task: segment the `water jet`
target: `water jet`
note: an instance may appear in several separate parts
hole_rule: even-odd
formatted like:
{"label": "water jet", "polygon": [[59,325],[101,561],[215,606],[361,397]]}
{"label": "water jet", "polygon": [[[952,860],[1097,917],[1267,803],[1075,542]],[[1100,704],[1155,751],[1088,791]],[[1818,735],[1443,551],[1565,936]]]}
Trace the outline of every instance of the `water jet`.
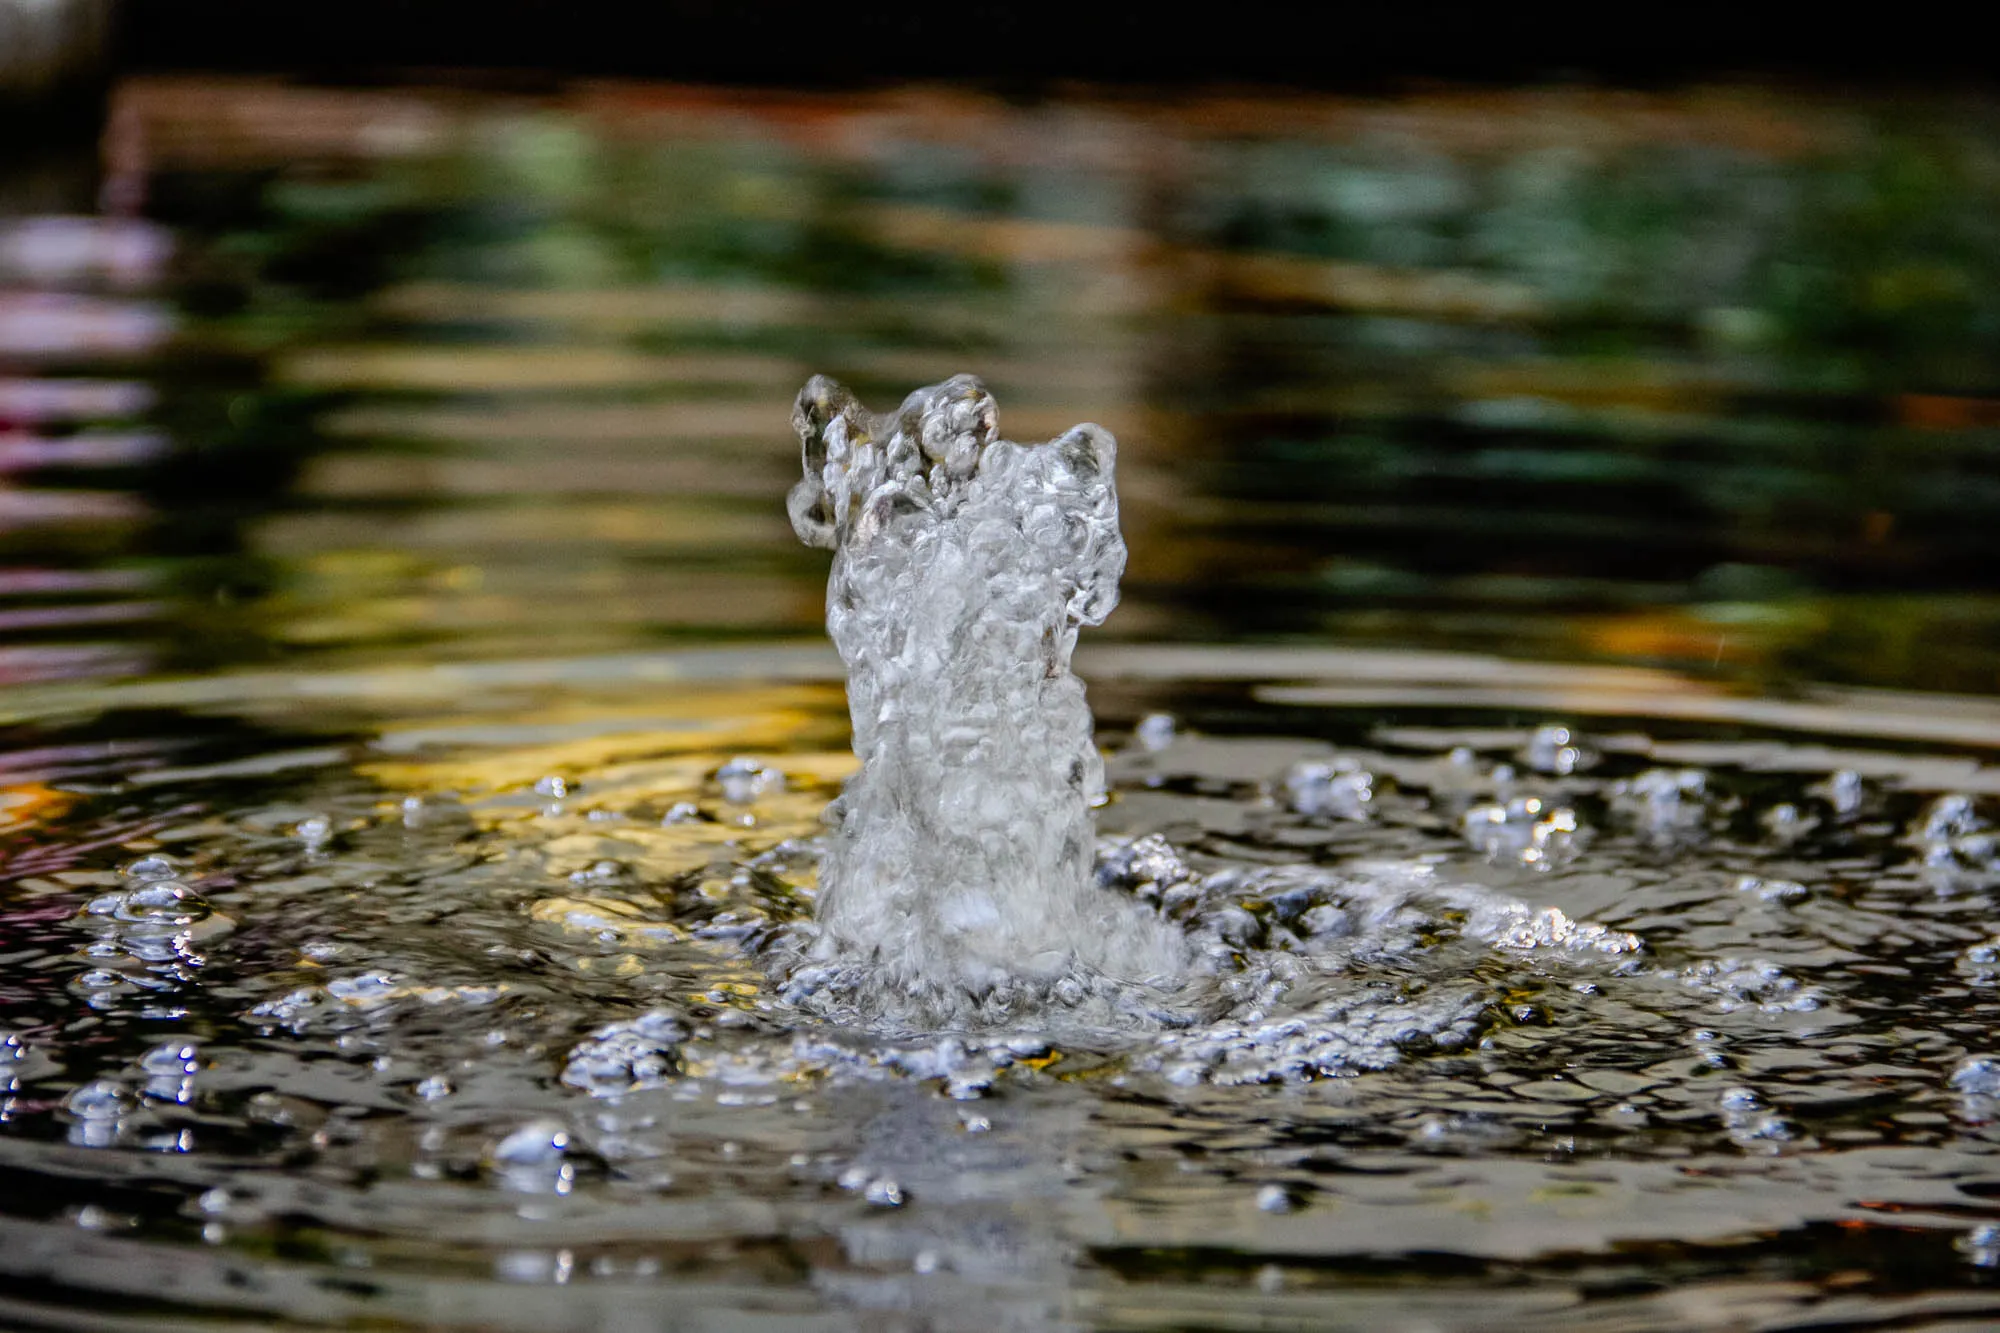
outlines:
{"label": "water jet", "polygon": [[1000,438],[995,400],[975,376],[960,375],[912,393],[895,412],[873,415],[835,381],[815,376],[800,393],[793,415],[805,474],[789,494],[788,513],[802,542],[834,552],[827,593],[827,628],[846,666],[854,749],[863,766],[828,811],[829,843],[821,868],[811,963],[863,1006],[930,1023],[1004,1017],[1033,1002],[1077,1004],[1126,984],[1176,973],[1184,962],[1179,934],[1152,913],[1095,885],[1093,807],[1105,788],[1083,684],[1070,668],[1079,629],[1102,622],[1115,606],[1127,555],[1118,524],[1114,437],[1097,425],[1081,424],[1045,444],[1018,444]]}

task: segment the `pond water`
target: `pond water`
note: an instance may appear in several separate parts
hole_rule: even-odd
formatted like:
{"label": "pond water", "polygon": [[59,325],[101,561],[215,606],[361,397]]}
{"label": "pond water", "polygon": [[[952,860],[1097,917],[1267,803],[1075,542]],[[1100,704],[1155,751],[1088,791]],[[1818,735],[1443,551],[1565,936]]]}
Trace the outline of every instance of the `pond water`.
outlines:
{"label": "pond water", "polygon": [[[1991,103],[1755,92],[1438,94],[1400,99],[1004,100],[920,90],[821,97],[596,84],[551,94],[152,81],[120,88],[100,154],[25,163],[0,178],[0,1315],[10,1327],[1804,1329],[1987,1327],[2000,1316],[2000,595],[2000,119]],[[796,545],[783,506],[799,463],[786,414],[809,373],[832,373],[879,407],[962,369],[984,375],[1017,439],[1096,420],[1116,433],[1129,570],[1123,604],[1077,653],[1107,759],[1099,880],[1174,920],[1213,967],[1201,1014],[1127,1026],[1026,1020],[949,1034],[840,1023],[771,982],[772,950],[812,910],[824,806],[853,767],[839,666],[822,634],[825,558]]]}

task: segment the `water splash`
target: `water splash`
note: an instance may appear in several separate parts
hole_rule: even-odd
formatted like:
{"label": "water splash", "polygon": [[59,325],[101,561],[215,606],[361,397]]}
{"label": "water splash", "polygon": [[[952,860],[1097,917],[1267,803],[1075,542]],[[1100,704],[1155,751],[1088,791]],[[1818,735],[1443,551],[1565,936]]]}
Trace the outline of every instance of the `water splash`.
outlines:
{"label": "water splash", "polygon": [[831,379],[814,377],[793,411],[805,468],[787,506],[800,539],[834,552],[827,599],[827,626],[847,668],[855,751],[864,765],[828,814],[833,829],[820,875],[813,982],[830,981],[860,1007],[928,1023],[1003,1016],[1025,1001],[1080,1001],[1114,982],[1176,973],[1184,961],[1177,934],[1151,914],[1094,885],[1092,804],[1105,789],[1083,686],[1069,668],[1079,628],[1100,623],[1114,609],[1127,553],[1119,529],[1112,435],[1083,424],[1045,444],[1022,445],[999,439],[995,401],[977,378],[962,375],[911,394],[896,412],[873,416]]}

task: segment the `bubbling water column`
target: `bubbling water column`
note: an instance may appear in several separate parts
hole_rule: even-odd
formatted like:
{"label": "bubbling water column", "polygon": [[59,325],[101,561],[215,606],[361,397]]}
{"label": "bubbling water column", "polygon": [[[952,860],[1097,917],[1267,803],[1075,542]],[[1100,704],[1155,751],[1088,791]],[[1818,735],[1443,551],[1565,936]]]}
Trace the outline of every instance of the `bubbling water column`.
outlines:
{"label": "bubbling water column", "polygon": [[1069,668],[1079,628],[1100,623],[1113,609],[1127,553],[1119,530],[1112,435],[1084,424],[1043,445],[1021,445],[998,438],[996,404],[979,379],[965,374],[911,394],[895,413],[871,415],[838,383],[815,376],[801,393],[792,418],[802,444],[804,477],[789,494],[789,515],[802,542],[834,551],[827,598],[827,628],[847,668],[854,748],[863,765],[827,814],[832,829],[821,872],[811,969],[862,1010],[928,1024],[1005,1019],[1039,1003],[1079,1004],[1182,969],[1181,935],[1148,911],[1094,884],[1092,805],[1104,788],[1083,686]]}

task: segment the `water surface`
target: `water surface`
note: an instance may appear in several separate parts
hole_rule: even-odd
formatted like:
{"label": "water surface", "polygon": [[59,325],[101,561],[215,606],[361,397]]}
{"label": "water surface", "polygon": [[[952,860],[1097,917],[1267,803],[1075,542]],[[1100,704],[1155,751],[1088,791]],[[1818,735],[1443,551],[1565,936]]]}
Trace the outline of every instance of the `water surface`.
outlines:
{"label": "water surface", "polygon": [[[1719,91],[1645,97],[1556,93],[1352,102],[999,100],[917,91],[829,99],[596,85],[555,97],[153,82],[122,89],[101,159],[18,174],[0,194],[0,874],[0,1320],[23,1326],[737,1327],[1974,1328],[2000,1316],[1995,1012],[2000,623],[1995,600],[2000,145],[1990,105]],[[885,1034],[801,1014],[767,980],[770,942],[811,912],[822,807],[851,768],[838,666],[819,634],[824,565],[794,545],[781,500],[798,467],[785,412],[808,373],[834,373],[880,406],[964,368],[987,378],[1017,439],[1097,420],[1119,435],[1126,602],[1078,657],[1109,755],[1103,878],[1228,947],[1216,1010],[1190,1031]]]}

